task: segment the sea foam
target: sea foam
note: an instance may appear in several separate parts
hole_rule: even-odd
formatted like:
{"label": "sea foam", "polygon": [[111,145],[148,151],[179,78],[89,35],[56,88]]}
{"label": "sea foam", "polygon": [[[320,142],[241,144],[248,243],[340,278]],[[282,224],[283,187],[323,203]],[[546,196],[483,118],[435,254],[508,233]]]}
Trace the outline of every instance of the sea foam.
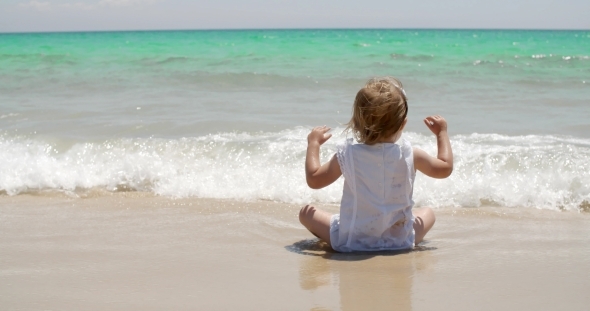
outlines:
{"label": "sea foam", "polygon": [[[309,129],[299,127],[278,132],[238,133],[222,133],[175,139],[151,138],[130,138],[110,140],[99,143],[77,143],[62,153],[53,145],[39,140],[16,137],[0,136],[0,191],[10,195],[51,190],[75,193],[97,188],[109,191],[142,191],[172,197],[222,198],[244,200],[270,200],[297,204],[318,203],[339,203],[343,185],[342,178],[324,189],[311,191],[305,183],[304,162]],[[419,173],[415,183],[414,198],[417,206],[448,207],[474,207],[483,205],[575,210],[586,208],[590,201],[590,140],[568,137],[546,136],[505,136],[494,134],[471,134],[451,136],[455,159],[454,172],[449,178],[440,180],[430,178]],[[433,135],[406,133],[405,137],[416,147],[422,148],[432,155],[436,155],[436,141]],[[341,128],[333,130],[335,136],[322,147],[321,158],[325,162],[332,156],[338,143],[342,143],[345,137]]]}

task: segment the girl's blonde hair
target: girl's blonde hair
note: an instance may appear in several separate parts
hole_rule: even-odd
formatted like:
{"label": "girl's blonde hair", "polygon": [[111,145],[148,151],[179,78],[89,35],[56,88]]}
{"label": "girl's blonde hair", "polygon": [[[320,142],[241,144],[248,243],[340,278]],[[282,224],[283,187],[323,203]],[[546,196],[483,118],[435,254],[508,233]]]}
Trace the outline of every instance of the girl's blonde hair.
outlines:
{"label": "girl's blonde hair", "polygon": [[402,84],[398,79],[391,77],[380,77],[369,80],[364,87],[359,90],[354,101],[352,118],[347,124],[347,130],[352,130],[354,136],[359,142],[370,145],[374,144],[390,137],[396,133],[401,129],[408,112],[407,99]]}

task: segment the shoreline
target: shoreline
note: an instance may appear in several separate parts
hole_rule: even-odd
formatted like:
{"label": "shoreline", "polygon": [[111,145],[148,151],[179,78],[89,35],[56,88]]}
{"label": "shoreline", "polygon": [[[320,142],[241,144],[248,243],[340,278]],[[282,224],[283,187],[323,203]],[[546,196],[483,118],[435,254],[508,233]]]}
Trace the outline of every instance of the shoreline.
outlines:
{"label": "shoreline", "polygon": [[[585,271],[590,271],[590,214],[586,213],[504,208],[436,209],[437,222],[422,244],[411,252],[338,254],[317,240],[297,222],[298,205],[266,201],[248,202],[208,199],[173,199],[154,196],[142,197],[137,193],[121,193],[108,196],[80,199],[52,196],[0,196],[0,247],[3,251],[0,260],[0,304],[8,310],[50,309],[83,310],[241,309],[322,310],[396,309],[405,310],[469,310],[486,308],[507,310],[568,308],[574,310],[586,310],[590,302],[587,292],[590,281]],[[327,210],[337,212],[337,205],[317,205]]]}

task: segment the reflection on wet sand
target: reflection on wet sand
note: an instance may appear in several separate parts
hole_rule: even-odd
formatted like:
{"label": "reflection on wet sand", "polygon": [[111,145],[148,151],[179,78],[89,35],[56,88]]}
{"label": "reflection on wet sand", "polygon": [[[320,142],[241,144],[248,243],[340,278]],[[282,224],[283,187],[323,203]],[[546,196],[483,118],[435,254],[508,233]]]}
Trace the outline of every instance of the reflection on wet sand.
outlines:
{"label": "reflection on wet sand", "polygon": [[[299,273],[301,289],[314,293],[314,302],[319,305],[314,310],[412,310],[413,280],[416,273],[424,273],[432,263],[429,252],[436,248],[418,247],[413,251],[390,252],[336,253],[325,243],[316,239],[298,241],[286,249],[307,256],[301,256]],[[339,296],[339,304],[334,301],[327,301],[315,295]]]}

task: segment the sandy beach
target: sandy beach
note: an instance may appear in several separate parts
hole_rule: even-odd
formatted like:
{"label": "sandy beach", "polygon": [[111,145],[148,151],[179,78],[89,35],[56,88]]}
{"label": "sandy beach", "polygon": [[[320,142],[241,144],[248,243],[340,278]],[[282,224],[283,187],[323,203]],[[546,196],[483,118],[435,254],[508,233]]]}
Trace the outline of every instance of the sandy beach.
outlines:
{"label": "sandy beach", "polygon": [[[44,194],[0,197],[0,304],[3,310],[558,310],[587,310],[590,306],[590,214],[507,208],[437,209],[437,223],[424,242],[412,252],[345,254],[335,253],[305,230],[297,221],[298,205],[264,201],[252,202],[190,198],[174,199],[136,192],[120,192],[73,198],[64,195]],[[337,206],[322,205],[323,208],[336,212]]]}

